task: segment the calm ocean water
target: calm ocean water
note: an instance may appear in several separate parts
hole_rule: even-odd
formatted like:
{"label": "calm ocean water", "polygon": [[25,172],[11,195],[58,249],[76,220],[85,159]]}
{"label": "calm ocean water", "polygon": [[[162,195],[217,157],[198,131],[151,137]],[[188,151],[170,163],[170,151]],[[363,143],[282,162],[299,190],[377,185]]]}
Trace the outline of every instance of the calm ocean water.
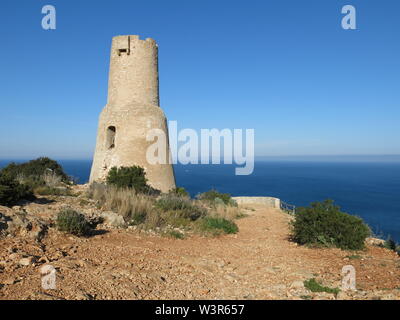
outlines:
{"label": "calm ocean water", "polygon": [[[346,212],[362,217],[371,227],[376,234],[385,238],[390,235],[400,243],[400,163],[342,162],[297,162],[291,161],[269,162],[256,162],[254,173],[249,176],[234,176],[234,166],[226,165],[179,165],[175,166],[177,185],[184,187],[193,195],[214,188],[222,192],[226,192],[236,196],[270,196],[277,197],[290,204],[301,206],[309,205],[312,201],[320,201],[326,199],[333,199]],[[79,179],[79,183],[87,183],[90,173],[91,161],[83,160],[59,160],[66,172],[70,175]],[[9,161],[0,160],[0,167],[6,165]]]}

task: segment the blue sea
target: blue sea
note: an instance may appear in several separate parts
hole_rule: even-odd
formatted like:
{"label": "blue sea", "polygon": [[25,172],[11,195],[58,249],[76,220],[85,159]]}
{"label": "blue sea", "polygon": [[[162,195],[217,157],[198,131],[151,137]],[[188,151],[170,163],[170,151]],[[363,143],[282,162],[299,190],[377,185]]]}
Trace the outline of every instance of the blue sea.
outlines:
{"label": "blue sea", "polygon": [[[365,162],[293,161],[256,161],[253,175],[245,176],[234,176],[234,165],[176,165],[175,170],[177,185],[185,188],[194,196],[199,193],[214,188],[221,192],[229,193],[235,196],[271,196],[279,198],[287,203],[299,206],[308,206],[311,202],[332,199],[346,212],[362,217],[370,226],[376,235],[385,238],[391,236],[400,243],[400,162]],[[79,183],[87,182],[90,174],[91,160],[58,160],[69,175],[78,178]],[[0,160],[0,168],[10,161]]]}

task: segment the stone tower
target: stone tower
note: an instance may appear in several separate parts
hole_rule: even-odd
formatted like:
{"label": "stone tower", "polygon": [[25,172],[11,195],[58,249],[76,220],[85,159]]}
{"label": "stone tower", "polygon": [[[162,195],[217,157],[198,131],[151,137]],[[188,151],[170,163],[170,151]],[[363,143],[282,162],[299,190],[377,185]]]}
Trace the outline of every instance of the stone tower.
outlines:
{"label": "stone tower", "polygon": [[175,179],[172,164],[150,164],[146,158],[147,148],[155,141],[146,141],[146,135],[149,129],[160,129],[166,134],[167,142],[165,151],[169,156],[169,150],[167,120],[159,105],[158,54],[158,46],[153,39],[140,40],[136,35],[114,37],[112,41],[107,104],[102,111],[99,118],[98,132],[95,152],[90,177],[90,182],[99,181],[104,181],[109,170],[114,167],[138,165],[144,168],[150,185],[155,188],[165,192],[175,187]]}

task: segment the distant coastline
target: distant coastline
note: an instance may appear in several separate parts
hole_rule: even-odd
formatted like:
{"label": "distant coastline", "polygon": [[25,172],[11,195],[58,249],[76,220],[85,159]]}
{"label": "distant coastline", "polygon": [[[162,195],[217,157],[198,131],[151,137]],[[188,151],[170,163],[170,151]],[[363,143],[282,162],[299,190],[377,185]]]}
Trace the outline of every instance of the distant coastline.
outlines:
{"label": "distant coastline", "polygon": [[[294,161],[317,162],[400,162],[400,154],[374,155],[367,155],[369,154],[361,155],[354,155],[348,154],[350,155],[277,155],[259,156],[255,156],[255,161],[261,162],[268,161]],[[8,162],[13,161],[18,162],[22,162],[27,161],[39,157],[38,155],[33,157],[0,157],[0,162]],[[92,158],[75,158],[55,157],[51,157],[58,161],[92,161]]]}

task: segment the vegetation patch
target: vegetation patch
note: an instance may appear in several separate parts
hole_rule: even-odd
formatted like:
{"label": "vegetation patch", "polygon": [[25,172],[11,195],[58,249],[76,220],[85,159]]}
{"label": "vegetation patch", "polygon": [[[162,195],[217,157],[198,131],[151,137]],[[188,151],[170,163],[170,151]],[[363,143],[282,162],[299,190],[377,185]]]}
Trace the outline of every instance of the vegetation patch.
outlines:
{"label": "vegetation patch", "polygon": [[58,183],[62,182],[68,184],[70,183],[70,179],[61,166],[58,162],[47,157],[42,157],[35,160],[32,160],[24,163],[18,164],[13,162],[8,165],[1,170],[1,174],[2,173],[11,177],[17,180],[22,184],[26,185],[33,189],[39,186],[47,185],[51,181],[54,185],[54,179],[58,180]]}
{"label": "vegetation patch", "polygon": [[194,221],[206,215],[208,210],[200,206],[194,204],[190,199],[174,195],[169,194],[163,196],[155,202],[155,206],[164,212],[173,211],[175,215],[180,217]]}
{"label": "vegetation patch", "polygon": [[125,188],[120,188],[113,186],[106,185],[98,183],[92,183],[87,194],[88,197],[97,201],[97,206],[102,209],[120,214],[129,225],[137,225],[143,223],[148,215],[154,210],[154,198],[150,196],[142,194],[137,194],[133,189]]}
{"label": "vegetation patch", "polygon": [[208,201],[212,204],[217,205],[222,204],[232,206],[237,206],[237,202],[233,200],[230,194],[226,193],[221,193],[216,190],[213,189],[211,190],[200,194],[196,197],[200,200]]}
{"label": "vegetation patch", "polygon": [[169,192],[170,195],[177,195],[175,196],[190,198],[190,194],[185,190],[186,189],[182,187],[179,187],[175,188],[170,191]]}
{"label": "vegetation patch", "polygon": [[147,184],[148,180],[145,176],[145,172],[143,168],[139,166],[132,166],[130,167],[112,167],[109,172],[106,180],[108,185],[114,186],[118,188],[127,189],[132,189],[138,193],[151,194],[155,194],[160,192]]}
{"label": "vegetation patch", "polygon": [[201,229],[205,232],[209,232],[213,234],[218,234],[222,233],[229,234],[233,234],[238,232],[238,228],[236,224],[232,221],[222,218],[210,217],[206,217],[203,219],[201,219],[200,224]]}
{"label": "vegetation patch", "polygon": [[[72,183],[62,168],[57,162],[46,157],[43,157],[20,164],[15,163],[11,163],[0,171],[0,175],[8,178],[3,178],[3,186],[6,184],[4,180],[8,180],[7,184],[12,190],[16,199],[22,199],[26,198],[30,200],[34,199],[33,194],[43,195],[68,196],[72,195],[68,186]],[[7,188],[1,188],[4,193],[8,193]],[[9,203],[15,204],[15,199],[10,202]]]}
{"label": "vegetation patch", "polygon": [[369,227],[365,224],[361,218],[341,212],[339,207],[335,205],[332,200],[326,200],[323,202],[318,202],[312,203],[310,207],[298,208],[295,218],[292,224],[293,232],[292,237],[295,242],[304,245],[319,245],[329,247],[336,247],[347,250],[359,250],[364,248],[365,239],[371,234]]}
{"label": "vegetation patch", "polygon": [[3,174],[5,173],[0,173],[0,205],[6,206],[10,207],[17,204],[21,200],[25,199],[30,200],[34,199],[33,193],[28,186],[20,184],[20,183],[9,175]]}
{"label": "vegetation patch", "polygon": [[337,295],[340,291],[340,289],[338,288],[332,288],[323,286],[314,278],[304,281],[304,287],[312,292],[322,292],[331,293]]}
{"label": "vegetation patch", "polygon": [[166,235],[172,238],[179,239],[184,239],[185,237],[186,236],[182,233],[178,231],[173,230],[168,232],[167,231]]}
{"label": "vegetation patch", "polygon": [[204,233],[212,235],[216,235],[224,233],[234,233],[238,231],[238,227],[233,221],[236,217],[240,216],[239,208],[227,206],[217,208],[213,207],[209,208],[201,200],[193,200],[180,193],[172,192],[158,196],[151,194],[144,194],[135,192],[132,188],[123,188],[108,184],[92,183],[88,190],[87,197],[93,199],[98,208],[107,211],[111,211],[121,215],[124,219],[127,225],[136,226],[140,229],[157,231],[161,234],[171,236],[176,238],[182,236],[178,234],[172,235],[169,233],[175,229],[185,230]]}
{"label": "vegetation patch", "polygon": [[233,220],[242,218],[246,216],[248,216],[247,215],[243,213],[239,207],[232,206],[228,206],[222,205],[224,206],[219,206],[213,207],[209,210],[211,211],[209,215],[212,216],[224,218],[228,220]]}
{"label": "vegetation patch", "polygon": [[385,248],[395,252],[400,255],[400,244],[396,243],[396,241],[391,237],[389,237],[381,246]]}
{"label": "vegetation patch", "polygon": [[63,187],[53,187],[45,186],[41,186],[34,189],[34,193],[40,195],[47,196],[45,195],[60,196],[73,196],[73,194],[69,188]]}
{"label": "vegetation patch", "polygon": [[90,223],[83,214],[77,212],[71,209],[63,209],[58,213],[56,223],[58,230],[79,236],[86,236],[90,235],[92,228]]}

